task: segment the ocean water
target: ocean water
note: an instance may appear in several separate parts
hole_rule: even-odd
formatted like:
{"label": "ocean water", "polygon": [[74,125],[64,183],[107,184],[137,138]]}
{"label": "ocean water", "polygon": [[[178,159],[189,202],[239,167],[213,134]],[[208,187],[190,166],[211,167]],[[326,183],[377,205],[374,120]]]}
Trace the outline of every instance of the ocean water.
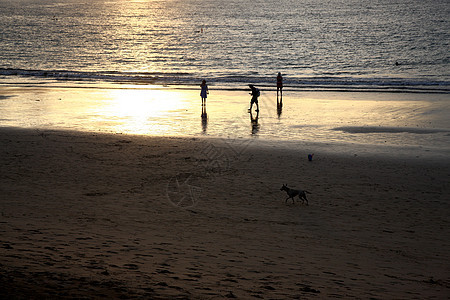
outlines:
{"label": "ocean water", "polygon": [[[247,0],[18,0],[10,1],[0,0],[0,126],[40,129],[55,129],[150,135],[224,138],[228,140],[247,140],[300,145],[320,143],[325,150],[352,151],[357,148],[380,153],[405,153],[411,156],[431,156],[450,159],[450,73],[449,69],[450,5],[449,0],[345,0],[281,0],[277,1]],[[250,98],[247,91],[249,82],[261,87],[260,114],[249,114],[247,110]],[[200,105],[199,83],[205,78],[211,90],[205,112]],[[278,107],[275,86],[278,71],[284,75],[283,107]]]}
{"label": "ocean water", "polygon": [[276,1],[254,0],[127,0],[0,0],[0,83],[43,83],[55,81],[111,82],[124,83],[183,85],[197,85],[204,77],[212,88],[240,88],[251,82],[267,89],[273,88],[277,71],[284,75],[285,88],[293,90],[334,90],[427,92],[450,93],[449,53],[450,29],[450,2],[446,0],[282,0]]}

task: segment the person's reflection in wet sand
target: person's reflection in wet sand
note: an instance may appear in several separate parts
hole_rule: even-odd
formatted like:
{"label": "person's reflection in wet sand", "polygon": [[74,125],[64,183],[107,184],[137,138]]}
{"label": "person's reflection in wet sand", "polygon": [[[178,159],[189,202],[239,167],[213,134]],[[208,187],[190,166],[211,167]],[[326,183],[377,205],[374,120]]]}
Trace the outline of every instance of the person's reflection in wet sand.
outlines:
{"label": "person's reflection in wet sand", "polygon": [[282,98],[283,80],[283,78],[280,72],[279,72],[277,76],[277,110],[278,118],[280,118],[282,113],[282,105],[283,107]]}
{"label": "person's reflection in wet sand", "polygon": [[259,111],[257,111],[255,117],[253,117],[253,112],[250,112],[250,116],[252,129],[252,135],[254,135],[258,133],[260,128],[259,123],[258,125]]}
{"label": "person's reflection in wet sand", "polygon": [[283,104],[282,99],[282,97],[278,98],[278,94],[277,96],[277,112],[278,118],[280,118],[282,113]]}
{"label": "person's reflection in wet sand", "polygon": [[206,105],[202,105],[201,119],[202,121],[202,129],[203,133],[206,133],[207,129],[208,122],[208,118],[206,109]]}

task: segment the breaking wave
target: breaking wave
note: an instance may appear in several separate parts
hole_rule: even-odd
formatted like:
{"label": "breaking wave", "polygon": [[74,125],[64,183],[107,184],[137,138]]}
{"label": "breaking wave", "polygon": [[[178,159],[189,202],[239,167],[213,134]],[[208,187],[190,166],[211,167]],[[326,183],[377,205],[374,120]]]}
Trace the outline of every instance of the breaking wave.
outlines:
{"label": "breaking wave", "polygon": [[[346,76],[330,76],[303,77],[293,77],[285,76],[284,83],[286,90],[304,90],[361,91],[427,93],[450,93],[450,82],[444,81],[427,81],[422,79],[400,78],[366,78]],[[164,73],[156,72],[133,72],[105,71],[98,72],[86,71],[54,70],[35,70],[4,68],[0,68],[0,78],[9,79],[19,78],[27,80],[62,81],[107,82],[133,84],[187,85],[197,85],[205,76],[193,73],[179,72]],[[274,78],[267,76],[250,73],[245,75],[225,74],[209,74],[206,79],[211,86],[218,89],[234,89],[245,88],[248,83],[256,84],[263,88],[269,89],[274,88]]]}

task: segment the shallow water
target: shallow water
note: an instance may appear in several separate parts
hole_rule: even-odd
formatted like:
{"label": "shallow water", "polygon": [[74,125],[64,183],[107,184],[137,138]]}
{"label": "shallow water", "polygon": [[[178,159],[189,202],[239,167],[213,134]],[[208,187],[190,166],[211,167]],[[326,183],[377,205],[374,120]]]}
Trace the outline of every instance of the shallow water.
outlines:
{"label": "shallow water", "polygon": [[284,92],[281,106],[277,105],[276,91],[263,91],[259,101],[261,111],[248,113],[249,98],[248,91],[235,91],[211,90],[205,107],[201,106],[199,90],[180,87],[172,88],[153,86],[132,86],[116,85],[104,86],[28,87],[0,87],[0,125],[36,129],[56,129],[161,136],[204,137],[273,142],[337,144],[411,148],[450,154],[450,122],[448,118],[450,107],[445,95],[427,94],[306,92]]}

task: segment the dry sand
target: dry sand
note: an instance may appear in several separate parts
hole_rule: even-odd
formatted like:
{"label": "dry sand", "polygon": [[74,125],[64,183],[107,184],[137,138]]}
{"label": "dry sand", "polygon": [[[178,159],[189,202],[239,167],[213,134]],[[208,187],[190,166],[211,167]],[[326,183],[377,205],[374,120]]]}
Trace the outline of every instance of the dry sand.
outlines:
{"label": "dry sand", "polygon": [[[245,142],[232,144],[225,141],[189,138],[163,138],[50,131],[4,129],[0,130],[0,293],[3,299],[52,298],[108,298],[217,299],[224,298],[299,299],[341,298],[380,299],[447,299],[450,294],[450,254],[449,225],[450,161],[430,162],[412,158],[405,159],[359,155],[317,153],[312,163],[306,159],[306,154],[277,147],[260,147]],[[310,191],[309,205],[285,203],[286,194],[279,190],[283,183]]]}

